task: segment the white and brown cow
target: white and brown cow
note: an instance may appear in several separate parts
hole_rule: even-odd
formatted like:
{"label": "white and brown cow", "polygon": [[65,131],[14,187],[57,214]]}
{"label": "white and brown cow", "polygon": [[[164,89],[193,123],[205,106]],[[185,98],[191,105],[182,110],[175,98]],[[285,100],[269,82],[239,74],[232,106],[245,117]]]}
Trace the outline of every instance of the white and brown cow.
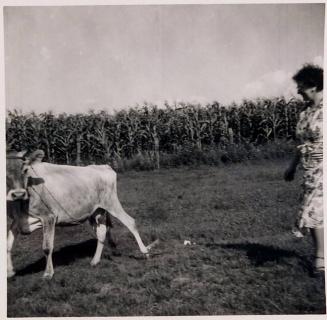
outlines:
{"label": "white and brown cow", "polygon": [[26,152],[11,152],[7,154],[7,205],[13,221],[8,233],[7,246],[7,273],[9,278],[15,274],[12,263],[11,252],[15,238],[19,232],[24,233],[30,233],[39,228],[43,228],[43,248],[46,258],[46,266],[43,278],[52,278],[54,273],[52,261],[52,255],[54,244],[55,225],[72,225],[88,220],[94,225],[98,242],[95,254],[90,265],[96,265],[100,260],[108,226],[110,221],[108,213],[120,220],[133,234],[142,253],[147,254],[151,246],[145,247],[137,230],[134,219],[126,213],[122,207],[117,195],[117,184],[116,173],[107,165],[92,165],[84,167],[51,164],[41,161],[44,154],[43,150],[38,150],[25,159]]}

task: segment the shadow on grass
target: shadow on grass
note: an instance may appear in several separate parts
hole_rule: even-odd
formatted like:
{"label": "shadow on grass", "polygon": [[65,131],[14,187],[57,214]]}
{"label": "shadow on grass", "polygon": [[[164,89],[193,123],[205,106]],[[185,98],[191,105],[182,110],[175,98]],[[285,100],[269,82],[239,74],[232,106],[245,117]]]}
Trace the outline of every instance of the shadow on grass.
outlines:
{"label": "shadow on grass", "polygon": [[229,249],[233,249],[245,251],[247,256],[251,262],[255,266],[263,266],[266,262],[286,263],[285,258],[294,258],[298,259],[300,265],[307,271],[311,274],[313,272],[311,263],[308,258],[300,255],[293,250],[288,250],[277,248],[273,246],[254,243],[244,243],[222,244],[216,244],[207,244],[206,247],[219,247]]}
{"label": "shadow on grass", "polygon": [[[74,262],[75,260],[87,257],[92,257],[95,252],[97,241],[96,239],[89,239],[89,240],[77,244],[69,245],[58,250],[53,253],[53,261],[54,267],[68,265]],[[16,274],[18,276],[23,276],[29,274],[37,273],[42,271],[45,269],[46,263],[45,257],[44,257],[28,265],[22,269],[17,271]]]}

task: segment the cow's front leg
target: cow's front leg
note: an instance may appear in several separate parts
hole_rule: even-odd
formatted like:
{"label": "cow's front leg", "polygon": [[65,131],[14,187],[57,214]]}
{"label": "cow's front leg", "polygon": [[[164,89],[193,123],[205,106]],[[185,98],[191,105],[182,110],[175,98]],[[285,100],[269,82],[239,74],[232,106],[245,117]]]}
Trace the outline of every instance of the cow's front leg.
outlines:
{"label": "cow's front leg", "polygon": [[9,278],[15,275],[15,272],[13,266],[11,252],[13,247],[14,241],[18,234],[18,230],[17,226],[15,222],[13,222],[8,233],[7,242],[7,277]]}
{"label": "cow's front leg", "polygon": [[52,258],[52,254],[54,246],[55,223],[55,217],[51,215],[43,219],[43,246],[42,246],[44,253],[46,257],[46,268],[44,273],[43,278],[47,279],[51,279],[53,276],[54,272]]}

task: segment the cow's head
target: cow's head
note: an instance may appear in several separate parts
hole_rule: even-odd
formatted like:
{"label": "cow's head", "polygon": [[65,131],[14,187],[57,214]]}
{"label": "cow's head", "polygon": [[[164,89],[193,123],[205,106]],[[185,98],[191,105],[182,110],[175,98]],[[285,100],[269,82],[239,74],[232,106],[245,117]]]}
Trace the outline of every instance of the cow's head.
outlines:
{"label": "cow's head", "polygon": [[37,150],[27,157],[26,156],[27,151],[16,152],[14,151],[7,153],[6,171],[7,193],[7,201],[26,200],[28,197],[27,189],[29,180],[28,172],[31,165],[37,162],[41,162],[44,156],[44,152],[41,150]]}

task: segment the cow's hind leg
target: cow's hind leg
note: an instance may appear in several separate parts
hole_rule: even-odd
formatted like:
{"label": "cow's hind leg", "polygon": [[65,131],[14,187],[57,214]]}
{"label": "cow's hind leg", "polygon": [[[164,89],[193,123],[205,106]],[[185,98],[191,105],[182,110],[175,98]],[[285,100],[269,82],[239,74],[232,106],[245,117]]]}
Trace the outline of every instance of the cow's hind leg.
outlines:
{"label": "cow's hind leg", "polygon": [[93,266],[97,265],[100,261],[103,249],[107,231],[106,218],[105,214],[98,214],[91,223],[94,229],[95,229],[97,240],[97,245],[95,254],[91,262],[92,267]]}
{"label": "cow's hind leg", "polygon": [[113,215],[113,216],[119,220],[128,228],[135,238],[142,253],[147,254],[148,250],[145,246],[142,240],[136,227],[135,220],[124,211],[118,198],[117,195],[113,195],[111,200],[112,200],[109,206],[104,209],[108,211]]}
{"label": "cow's hind leg", "polygon": [[112,255],[117,256],[121,256],[121,254],[118,249],[116,244],[112,236],[111,230],[113,227],[113,225],[111,221],[109,212],[106,212],[106,216],[107,220],[106,219],[107,229],[107,238],[109,246],[110,246]]}
{"label": "cow's hind leg", "polygon": [[43,278],[47,279],[51,279],[53,277],[54,271],[53,267],[52,256],[54,245],[55,223],[55,216],[51,215],[46,217],[42,219],[43,229],[43,243],[42,247],[45,255],[46,257],[46,267],[45,271],[43,275]]}
{"label": "cow's hind leg", "polygon": [[108,243],[111,249],[114,253],[118,253],[115,251],[117,250],[117,246],[112,236],[111,231],[109,226],[107,230],[107,235]]}
{"label": "cow's hind leg", "polygon": [[13,222],[8,233],[7,242],[7,276],[8,278],[14,276],[15,274],[15,272],[13,266],[11,253],[15,238],[16,238],[18,234],[18,230],[17,226],[15,222]]}

